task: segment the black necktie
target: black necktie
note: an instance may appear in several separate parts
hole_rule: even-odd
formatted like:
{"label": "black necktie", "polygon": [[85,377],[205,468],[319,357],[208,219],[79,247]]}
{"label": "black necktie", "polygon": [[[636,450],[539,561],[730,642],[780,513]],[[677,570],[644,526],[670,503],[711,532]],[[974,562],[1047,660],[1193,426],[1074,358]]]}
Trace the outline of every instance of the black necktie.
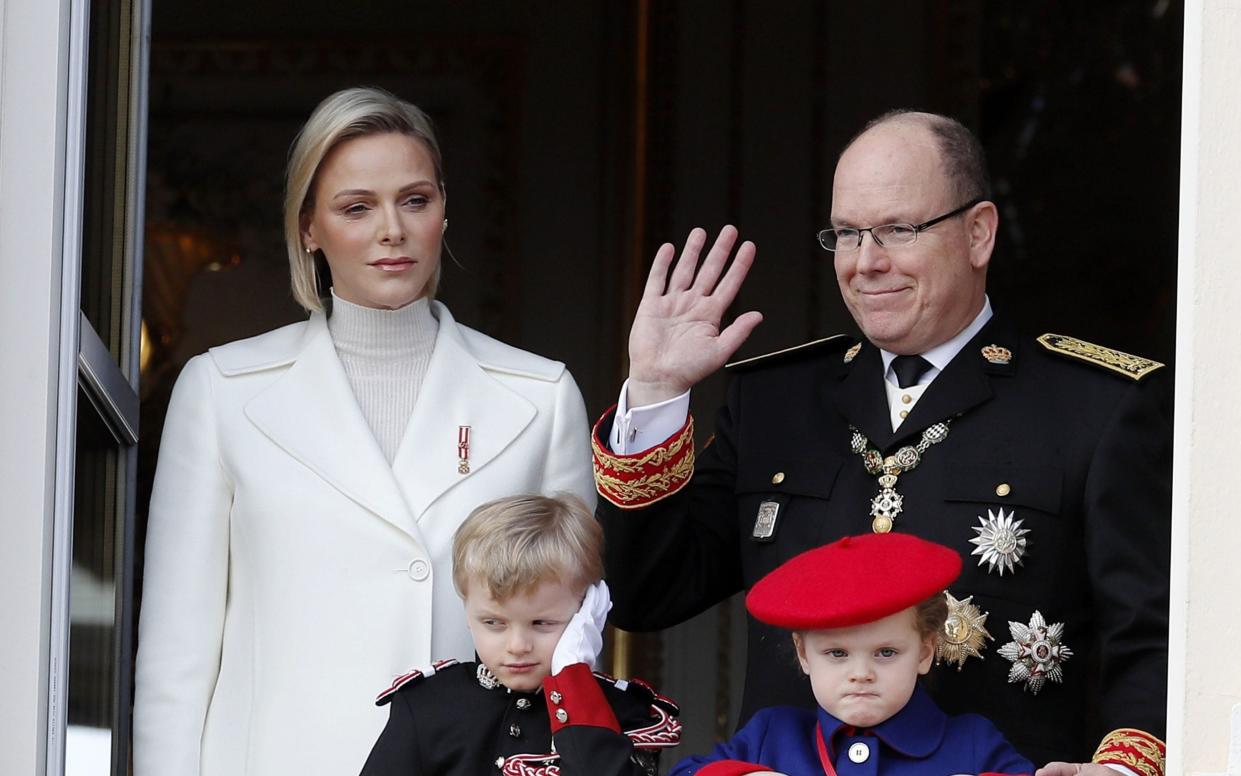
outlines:
{"label": "black necktie", "polygon": [[899,387],[903,389],[917,384],[921,377],[932,368],[931,364],[920,356],[901,355],[894,358],[891,363],[891,367],[897,379]]}

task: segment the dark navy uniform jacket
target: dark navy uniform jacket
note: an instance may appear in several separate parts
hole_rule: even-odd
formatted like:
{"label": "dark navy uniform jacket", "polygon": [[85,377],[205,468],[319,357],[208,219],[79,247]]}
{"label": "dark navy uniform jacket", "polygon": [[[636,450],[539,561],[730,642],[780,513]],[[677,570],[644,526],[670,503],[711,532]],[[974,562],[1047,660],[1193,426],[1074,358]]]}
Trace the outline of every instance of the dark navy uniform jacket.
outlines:
{"label": "dark navy uniform jacket", "polygon": [[669,776],[691,776],[706,764],[728,759],[758,764],[791,776],[805,776],[824,773],[817,749],[816,728],[821,729],[831,762],[839,776],[942,776],[985,773],[1032,774],[1034,765],[1015,751],[993,724],[975,713],[952,717],[944,714],[920,687],[904,708],[893,717],[872,728],[856,731],[824,710],[815,711],[787,706],[762,709],[729,741],[719,745],[711,754],[687,758],[674,766]]}
{"label": "dark navy uniform jacket", "polygon": [[[714,442],[699,453],[692,481],[680,491],[641,509],[619,509],[601,498],[598,511],[606,532],[605,560],[616,626],[632,630],[660,629],[680,622],[749,586],[797,553],[871,528],[870,503],[879,485],[850,447],[850,423],[860,429],[885,456],[916,442],[930,424],[951,418],[948,438],[926,450],[918,467],[899,476],[896,488],[905,501],[894,528],[952,547],[962,554],[966,567],[951,592],[990,613],[985,624],[994,640],[961,670],[941,664],[926,679],[931,696],[948,714],[979,713],[992,720],[1015,746],[1034,761],[1088,761],[1103,734],[1127,726],[1163,737],[1165,715],[1171,460],[1168,368],[1137,379],[1048,350],[994,316],[930,384],[896,433],[891,430],[880,352],[868,343],[846,364],[847,340],[804,349],[735,371],[727,403],[716,419]],[[750,619],[742,723],[763,706],[815,706],[807,683],[796,667],[787,633]],[[1075,654],[1063,664],[1063,684],[1047,683],[1037,695],[1008,680],[1011,663],[996,652],[1012,639],[1008,622],[1028,623],[1034,611],[1064,626],[1063,641]],[[1029,544],[1023,563],[1002,576],[976,564],[973,526],[1001,508],[1023,522]],[[780,505],[771,537],[754,537],[755,519],[764,501]],[[993,344],[1012,352],[1009,364],[990,363],[981,350]],[[604,445],[612,424],[606,416],[599,426]]]}
{"label": "dark navy uniform jacket", "polygon": [[[561,698],[557,705],[567,710],[567,725],[553,735],[544,691],[516,692],[501,686],[486,688],[476,679],[477,663],[448,662],[431,675],[398,682],[376,702],[391,704],[389,720],[367,759],[361,776],[478,776],[485,774],[512,776],[655,776],[660,749],[677,744],[680,730],[676,706],[640,682],[623,682],[595,673],[599,689],[580,698]],[[590,724],[573,724],[575,719],[599,716],[589,705],[607,703],[623,733]]]}

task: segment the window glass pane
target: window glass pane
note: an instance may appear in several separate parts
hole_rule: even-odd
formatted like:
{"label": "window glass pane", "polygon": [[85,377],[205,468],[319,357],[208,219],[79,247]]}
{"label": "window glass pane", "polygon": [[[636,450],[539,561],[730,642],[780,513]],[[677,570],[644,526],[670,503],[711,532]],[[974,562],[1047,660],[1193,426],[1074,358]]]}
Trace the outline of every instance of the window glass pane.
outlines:
{"label": "window glass pane", "polygon": [[125,459],[115,438],[99,417],[85,392],[79,389],[76,456],[72,566],[70,580],[70,632],[67,712],[69,728],[66,737],[66,773],[70,776],[90,776],[110,773],[112,738],[116,722],[118,632],[116,626],[118,572],[120,559],[121,520],[124,486],[123,468]]}
{"label": "window glass pane", "polygon": [[82,258],[81,308],[127,377],[132,335],[129,331],[131,277],[127,257],[132,252],[131,229],[135,155],[133,151],[135,89],[138,84],[132,40],[133,4],[130,0],[97,0],[91,2],[85,151]]}

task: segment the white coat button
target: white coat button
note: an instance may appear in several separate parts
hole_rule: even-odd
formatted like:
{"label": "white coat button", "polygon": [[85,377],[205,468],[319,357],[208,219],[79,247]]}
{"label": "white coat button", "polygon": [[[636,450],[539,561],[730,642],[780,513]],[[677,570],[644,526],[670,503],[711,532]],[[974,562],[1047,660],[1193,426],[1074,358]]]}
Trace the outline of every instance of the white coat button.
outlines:
{"label": "white coat button", "polygon": [[411,579],[420,582],[426,580],[430,574],[430,566],[425,560],[419,559],[415,559],[409,564],[408,573]]}
{"label": "white coat button", "polygon": [[860,764],[865,762],[870,757],[870,748],[864,743],[858,742],[851,745],[848,751],[849,759],[854,763]]}

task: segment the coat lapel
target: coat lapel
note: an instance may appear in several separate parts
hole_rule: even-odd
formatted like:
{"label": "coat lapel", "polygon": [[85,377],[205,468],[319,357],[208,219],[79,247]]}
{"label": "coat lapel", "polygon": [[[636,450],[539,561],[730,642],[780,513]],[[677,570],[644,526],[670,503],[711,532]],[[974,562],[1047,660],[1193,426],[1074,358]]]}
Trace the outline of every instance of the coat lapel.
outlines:
{"label": "coat lapel", "polygon": [[981,348],[988,344],[1001,344],[1013,353],[1017,352],[1017,336],[1007,325],[993,317],[934,380],[895,433],[892,429],[883,377],[882,358],[877,348],[866,342],[846,372],[836,396],[836,407],[850,423],[863,432],[877,449],[884,451],[918,436],[933,423],[958,416],[990,399],[992,394],[991,380],[993,376],[1011,374],[1016,364],[990,364],[981,354]]}
{"label": "coat lapel", "polygon": [[1010,336],[1001,336],[1005,330],[993,317],[960,351],[930,385],[887,444],[894,445],[915,437],[935,422],[957,417],[992,398],[991,374],[1009,374],[1011,367],[991,365],[981,354],[981,347],[999,338],[1004,340],[1012,351],[1017,346]]}
{"label": "coat lapel", "polygon": [[245,415],[274,443],[349,498],[421,541],[416,524],[394,478],[393,473],[360,409],[337,355],[323,313],[317,313],[309,320],[300,351],[287,372],[245,406]]}
{"label": "coat lapel", "polygon": [[849,423],[861,431],[879,449],[884,449],[893,435],[891,428],[883,379],[882,359],[879,349],[868,343],[864,343],[852,362],[844,367],[844,377],[835,396],[836,407]]}
{"label": "coat lapel", "polygon": [[[504,385],[486,371],[469,349],[461,329],[443,304],[433,304],[439,326],[435,349],[413,413],[394,460],[392,468],[405,499],[416,518],[420,520],[430,505],[452,488],[467,481],[494,460],[534,419],[536,410],[532,403]],[[459,471],[457,440],[461,426],[470,426],[469,471],[464,474]],[[539,461],[523,461],[520,466],[539,467]]]}

